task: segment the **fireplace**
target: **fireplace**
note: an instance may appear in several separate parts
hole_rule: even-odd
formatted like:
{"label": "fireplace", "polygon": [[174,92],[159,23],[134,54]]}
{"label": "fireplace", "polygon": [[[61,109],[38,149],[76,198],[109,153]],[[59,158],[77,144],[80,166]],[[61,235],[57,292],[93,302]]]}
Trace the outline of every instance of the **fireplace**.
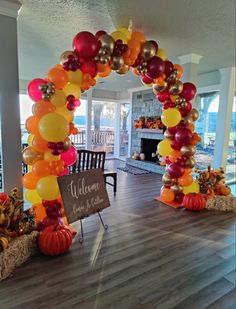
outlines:
{"label": "fireplace", "polygon": [[147,161],[157,163],[159,162],[159,158],[157,154],[157,147],[158,143],[162,140],[151,139],[143,138],[141,138],[141,152],[145,154],[145,161]]}

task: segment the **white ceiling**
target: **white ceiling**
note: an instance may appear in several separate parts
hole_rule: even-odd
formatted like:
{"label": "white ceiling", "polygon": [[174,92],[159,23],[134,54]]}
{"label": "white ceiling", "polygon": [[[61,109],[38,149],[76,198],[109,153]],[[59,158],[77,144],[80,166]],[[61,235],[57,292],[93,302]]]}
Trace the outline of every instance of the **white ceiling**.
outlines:
{"label": "white ceiling", "polygon": [[[21,0],[22,6],[18,21],[19,59],[19,71],[21,80],[29,80],[36,77],[43,77],[51,66],[57,63],[60,55],[63,51],[71,49],[71,43],[74,36],[77,32],[86,30],[94,33],[98,30],[102,29],[110,33],[120,26],[131,26],[133,31],[143,31],[147,39],[156,39],[160,47],[165,48],[170,59],[176,62],[178,56],[190,53],[196,53],[203,56],[199,69],[199,73],[209,72],[224,67],[235,65],[235,0],[229,0],[144,0],[42,0]],[[141,85],[139,79],[131,74],[120,76],[114,73],[108,78],[97,84],[96,88],[116,91],[120,91]]]}

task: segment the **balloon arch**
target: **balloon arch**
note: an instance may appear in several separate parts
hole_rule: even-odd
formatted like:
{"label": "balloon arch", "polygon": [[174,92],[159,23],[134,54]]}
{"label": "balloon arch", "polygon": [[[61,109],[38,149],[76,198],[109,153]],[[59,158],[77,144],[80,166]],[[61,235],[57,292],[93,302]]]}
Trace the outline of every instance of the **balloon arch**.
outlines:
{"label": "balloon arch", "polygon": [[78,131],[73,122],[74,112],[80,105],[79,95],[95,85],[98,78],[106,78],[113,70],[118,74],[126,74],[131,68],[135,75],[139,76],[143,84],[151,87],[157,98],[162,104],[162,122],[166,126],[165,139],[158,144],[158,153],[162,156],[166,167],[166,171],[163,177],[163,185],[160,195],[161,200],[168,203],[173,201],[181,203],[184,195],[190,192],[199,192],[199,183],[190,175],[195,164],[194,155],[196,150],[195,146],[200,140],[198,134],[194,132],[194,122],[198,117],[198,111],[192,107],[191,100],[196,96],[196,86],[191,83],[183,83],[181,79],[183,72],[181,65],[172,63],[167,57],[165,51],[159,47],[157,42],[153,40],[147,40],[142,32],[131,32],[125,28],[121,28],[109,35],[104,31],[100,30],[94,35],[87,31],[79,32],[73,39],[73,51],[64,51],[60,57],[60,63],[51,68],[44,79],[33,79],[28,85],[28,95],[35,102],[32,109],[33,115],[26,120],[26,128],[30,134],[28,140],[28,147],[23,150],[23,162],[28,165],[29,172],[23,176],[23,184],[26,189],[25,199],[32,204],[38,221],[43,220],[44,225],[60,221],[63,214],[62,203],[57,182],[57,176],[68,175],[70,166],[77,160],[77,153],[70,140],[70,135],[77,135]]}

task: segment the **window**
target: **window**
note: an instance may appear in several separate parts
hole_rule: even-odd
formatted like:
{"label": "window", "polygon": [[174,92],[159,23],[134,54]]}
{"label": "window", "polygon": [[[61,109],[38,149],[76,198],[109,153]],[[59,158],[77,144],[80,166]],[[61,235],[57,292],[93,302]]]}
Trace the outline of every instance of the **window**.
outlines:
{"label": "window", "polygon": [[196,167],[201,169],[205,169],[210,164],[212,164],[214,153],[215,142],[216,136],[216,128],[218,112],[219,104],[219,95],[217,91],[212,93],[207,93],[198,95],[196,99],[196,105],[199,111],[199,118],[196,123],[196,127],[195,129],[198,133],[202,140],[197,146],[197,153],[195,157],[197,162]]}
{"label": "window", "polygon": [[120,156],[123,157],[127,157],[128,155],[129,136],[130,116],[131,118],[130,111],[130,103],[121,103],[120,106]]}
{"label": "window", "polygon": [[234,98],[232,113],[231,124],[229,142],[227,157],[226,174],[226,181],[230,183],[236,183],[236,95]]}

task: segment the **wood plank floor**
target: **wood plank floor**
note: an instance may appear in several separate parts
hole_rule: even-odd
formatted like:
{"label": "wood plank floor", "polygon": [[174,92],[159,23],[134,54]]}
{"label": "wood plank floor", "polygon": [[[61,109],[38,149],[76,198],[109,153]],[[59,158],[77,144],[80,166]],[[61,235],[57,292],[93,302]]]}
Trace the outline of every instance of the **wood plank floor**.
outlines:
{"label": "wood plank floor", "polygon": [[[109,226],[108,231],[104,231],[96,215],[90,217],[84,221],[85,239],[83,247],[76,241],[69,252],[63,256],[55,258],[36,256],[15,271],[12,277],[0,283],[0,307],[5,309],[12,308],[28,309],[35,308],[67,308],[94,309],[115,308],[129,309],[173,308],[190,309],[212,308],[222,309],[235,308],[236,300],[235,277],[235,214],[204,211],[200,213],[192,213],[182,209],[176,210],[152,200],[158,193],[161,186],[161,176],[156,174],[132,175],[118,170],[118,192],[115,197],[109,187],[110,202],[112,206],[102,212],[104,220]],[[109,168],[117,167],[124,164],[119,161],[108,161]]]}

